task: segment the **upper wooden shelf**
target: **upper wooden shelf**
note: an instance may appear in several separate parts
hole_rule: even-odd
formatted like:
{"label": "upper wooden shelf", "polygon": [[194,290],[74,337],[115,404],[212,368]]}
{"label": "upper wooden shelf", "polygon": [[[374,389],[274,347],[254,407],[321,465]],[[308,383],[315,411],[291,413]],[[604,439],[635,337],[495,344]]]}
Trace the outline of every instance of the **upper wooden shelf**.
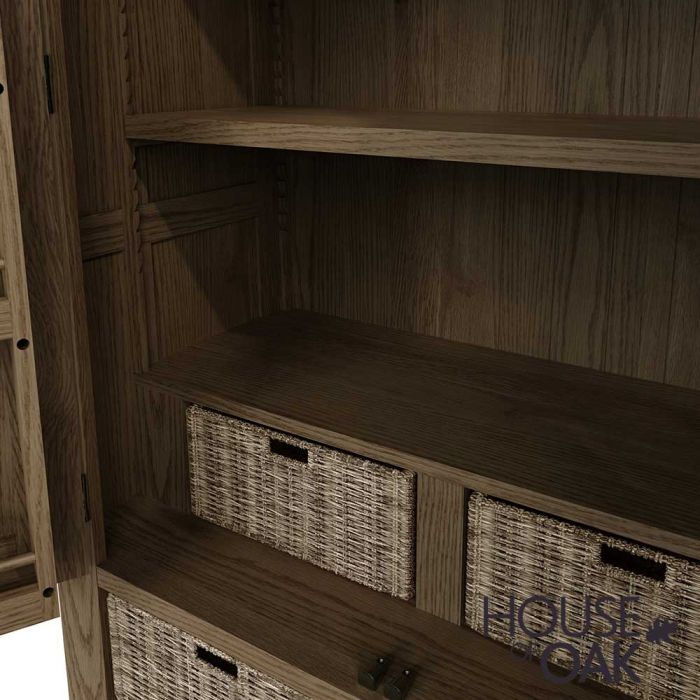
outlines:
{"label": "upper wooden shelf", "polygon": [[700,393],[526,357],[304,312],[291,312],[261,319],[208,340],[154,365],[140,381],[203,405],[375,459],[454,481],[469,488],[685,555],[700,558]]}
{"label": "upper wooden shelf", "polygon": [[413,700],[520,700],[526,698],[542,700],[593,700],[600,697],[622,697],[601,687],[551,684],[535,663],[524,663],[505,647],[399,601],[191,516],[145,500],[119,512],[107,525],[108,558],[101,566],[97,578],[101,587],[237,659],[292,686],[318,700],[369,700],[381,696],[357,685],[357,672],[378,654],[392,654],[392,675],[408,665],[418,671],[409,697]]}
{"label": "upper wooden shelf", "polygon": [[670,118],[608,117],[563,115],[492,113],[371,112],[309,108],[255,107],[249,108],[132,115],[126,119],[126,136],[135,139],[172,141],[266,148],[552,168],[699,178],[700,174],[700,120]]}

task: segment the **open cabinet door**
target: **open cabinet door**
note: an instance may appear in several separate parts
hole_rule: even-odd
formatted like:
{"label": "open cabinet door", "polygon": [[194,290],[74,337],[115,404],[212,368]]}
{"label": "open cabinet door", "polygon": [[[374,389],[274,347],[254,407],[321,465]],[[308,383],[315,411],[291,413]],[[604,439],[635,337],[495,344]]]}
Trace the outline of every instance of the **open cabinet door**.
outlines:
{"label": "open cabinet door", "polygon": [[31,323],[10,112],[11,90],[8,84],[2,33],[0,25],[0,634],[57,616],[55,589],[56,579],[41,426]]}
{"label": "open cabinet door", "polygon": [[[95,564],[104,548],[93,402],[82,273],[74,168],[67,94],[61,8],[58,0],[0,0],[0,27],[2,33],[0,115],[0,256],[3,260],[0,311],[0,561],[0,593],[0,633],[57,615],[56,588],[60,596],[72,697],[100,697],[95,688],[103,684]],[[82,695],[76,688],[81,685],[91,686]]]}

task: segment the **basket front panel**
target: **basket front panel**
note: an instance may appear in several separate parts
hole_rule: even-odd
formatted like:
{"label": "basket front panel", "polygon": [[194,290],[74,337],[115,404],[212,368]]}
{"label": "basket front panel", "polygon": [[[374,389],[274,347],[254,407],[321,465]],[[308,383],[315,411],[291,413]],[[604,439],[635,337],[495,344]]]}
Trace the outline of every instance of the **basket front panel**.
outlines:
{"label": "basket front panel", "polygon": [[[605,596],[639,596],[639,601],[627,604],[628,616],[635,615],[634,628],[642,631],[641,645],[629,665],[642,681],[636,684],[624,673],[614,685],[616,689],[645,700],[661,700],[700,697],[700,566],[684,560],[491,499],[481,494],[472,494],[469,505],[466,604],[466,622],[472,628],[484,634],[484,599],[488,598],[489,613],[510,613],[510,595],[515,598],[516,608],[534,595],[558,602],[558,623],[550,633],[552,612],[546,603],[528,605],[522,620],[528,629],[543,635],[535,641],[523,633],[517,621],[512,631],[509,619],[489,621],[488,637],[519,648],[531,647],[535,656],[539,656],[548,644],[560,641],[573,643],[584,660],[594,643],[599,645],[606,659],[612,659],[615,639],[601,637],[595,626],[580,638],[572,641],[571,637],[585,628],[586,596],[598,601]],[[664,564],[666,569],[665,581],[659,581],[603,563],[600,552],[603,545]],[[669,642],[653,643],[643,635],[657,620],[677,621],[679,627]],[[562,667],[571,667],[571,659],[567,651],[552,654],[549,658]],[[619,618],[619,608],[606,608],[607,602],[602,609]],[[566,632],[562,627],[562,604],[565,609]],[[629,647],[631,641],[622,643],[623,654]]]}
{"label": "basket front panel", "polygon": [[[372,588],[405,599],[413,598],[415,573],[415,473],[383,465],[194,406],[188,408],[188,423],[192,509],[196,515],[236,532],[250,537]],[[276,440],[304,452],[306,461],[272,452],[271,445]]]}
{"label": "basket front panel", "polygon": [[[295,691],[276,680],[234,660],[191,636],[110,594],[108,598],[108,611],[115,692],[117,700],[311,700],[306,696]],[[237,678],[232,677],[197,657],[198,646],[237,666]]]}

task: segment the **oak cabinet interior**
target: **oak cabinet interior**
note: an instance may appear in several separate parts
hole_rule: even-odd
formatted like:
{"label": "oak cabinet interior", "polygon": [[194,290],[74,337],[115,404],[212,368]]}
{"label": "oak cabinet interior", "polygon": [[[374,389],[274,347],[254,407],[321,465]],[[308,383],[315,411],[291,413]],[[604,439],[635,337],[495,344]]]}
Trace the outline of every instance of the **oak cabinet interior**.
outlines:
{"label": "oak cabinet interior", "polygon": [[[420,668],[410,697],[514,698],[548,692],[536,667],[501,664],[502,648],[462,628],[466,493],[473,489],[694,559],[699,558],[700,308],[700,27],[697,0],[484,2],[453,0],[218,0],[28,1],[24,12],[2,0],[0,8],[11,75],[38,56],[35,84],[45,89],[44,54],[52,55],[54,112],[35,124],[53,146],[65,197],[40,199],[42,185],[31,178],[30,131],[13,113],[35,343],[59,586],[74,697],[101,698],[111,691],[107,631],[101,623],[106,590],[121,596],[313,697],[372,697],[355,683],[362,655],[391,652]],[[295,621],[268,635],[254,631],[256,620],[216,622],[215,610],[231,611],[226,585],[251,605],[273,605],[271,576],[286,566],[277,554],[201,525],[190,514],[185,409],[192,402],[418,472],[416,599],[396,602],[295,562],[277,611]],[[32,549],[13,470],[12,439],[0,439],[0,560]],[[55,248],[62,299],[52,292],[47,231],[31,204],[50,200],[63,243]],[[10,340],[0,342],[0,426],[11,434]],[[164,533],[170,527],[186,544],[179,571]],[[246,555],[255,562],[253,594],[235,569]],[[82,465],[70,466],[64,430],[78,439]],[[39,92],[18,95],[16,110],[38,111]],[[414,642],[423,635],[443,651],[435,663]],[[561,688],[562,697],[597,697],[602,689]],[[41,17],[44,45],[15,37],[35,35]],[[51,422],[58,395],[70,409]],[[320,608],[304,620],[299,611],[317,600]],[[370,629],[373,610],[386,629]],[[318,629],[333,621],[337,636]],[[347,607],[331,601],[347,592]]]}

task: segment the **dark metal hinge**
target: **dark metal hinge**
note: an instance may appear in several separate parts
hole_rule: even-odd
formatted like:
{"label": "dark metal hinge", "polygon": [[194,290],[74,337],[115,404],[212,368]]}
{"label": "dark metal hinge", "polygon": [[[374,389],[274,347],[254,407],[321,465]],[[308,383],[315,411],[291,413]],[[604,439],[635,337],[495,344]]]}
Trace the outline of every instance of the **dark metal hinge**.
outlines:
{"label": "dark metal hinge", "polygon": [[89,493],[88,488],[87,475],[83,473],[81,476],[81,480],[83,499],[83,505],[85,522],[90,522],[91,519],[89,503]]}
{"label": "dark metal hinge", "polygon": [[51,59],[49,55],[44,55],[44,71],[47,100],[47,108],[49,114],[54,114],[55,110],[53,89]]}

